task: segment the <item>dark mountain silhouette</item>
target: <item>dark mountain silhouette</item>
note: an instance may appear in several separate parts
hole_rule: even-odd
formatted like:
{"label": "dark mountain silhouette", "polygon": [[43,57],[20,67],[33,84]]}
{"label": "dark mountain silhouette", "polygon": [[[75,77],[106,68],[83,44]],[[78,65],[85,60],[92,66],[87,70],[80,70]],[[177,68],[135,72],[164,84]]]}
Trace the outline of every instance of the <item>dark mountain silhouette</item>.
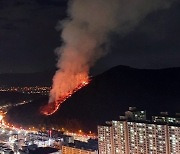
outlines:
{"label": "dark mountain silhouette", "polygon": [[180,106],[179,104],[180,100],[180,68],[173,68],[154,70],[137,69],[123,66],[117,66],[93,78],[89,84],[74,94],[67,100],[62,104],[60,109],[54,115],[47,117],[43,116],[39,114],[39,109],[43,104],[47,103],[48,98],[46,97],[41,98],[29,104],[11,109],[8,113],[7,118],[10,122],[15,122],[28,125],[38,124],[41,125],[46,124],[50,126],[50,124],[74,129],[84,128],[84,130],[96,130],[96,125],[107,120],[117,119],[119,115],[124,113],[128,108],[130,106],[135,106],[141,109],[145,109],[151,114],[155,114],[161,111],[180,112]]}
{"label": "dark mountain silhouette", "polygon": [[19,87],[26,86],[51,86],[52,80],[52,78],[54,74],[55,70],[51,71],[48,71],[32,73],[12,74],[0,74],[0,86],[21,86]]}
{"label": "dark mountain silhouette", "polygon": [[26,94],[15,92],[0,92],[0,103],[1,107],[3,105],[11,104],[11,105],[25,101],[29,101],[39,98],[40,95],[38,94]]}

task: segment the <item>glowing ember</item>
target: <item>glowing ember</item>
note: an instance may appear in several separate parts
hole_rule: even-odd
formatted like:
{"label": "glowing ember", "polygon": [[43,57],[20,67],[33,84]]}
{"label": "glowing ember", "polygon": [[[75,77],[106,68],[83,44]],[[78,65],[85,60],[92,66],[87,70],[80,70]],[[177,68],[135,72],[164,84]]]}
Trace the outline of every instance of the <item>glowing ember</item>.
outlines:
{"label": "glowing ember", "polygon": [[73,90],[68,92],[66,92],[68,93],[61,96],[60,97],[57,101],[51,102],[49,103],[45,106],[41,108],[41,113],[48,116],[48,115],[52,115],[53,114],[58,110],[60,106],[67,98],[71,97],[71,95],[80,89],[85,86],[89,83],[89,80],[85,81],[83,81],[80,85]]}

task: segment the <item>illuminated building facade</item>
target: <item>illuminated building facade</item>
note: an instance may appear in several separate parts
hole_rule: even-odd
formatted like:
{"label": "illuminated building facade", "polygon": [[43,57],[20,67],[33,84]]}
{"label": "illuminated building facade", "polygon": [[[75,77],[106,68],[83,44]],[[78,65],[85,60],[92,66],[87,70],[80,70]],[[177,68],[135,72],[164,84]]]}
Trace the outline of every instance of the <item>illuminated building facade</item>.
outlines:
{"label": "illuminated building facade", "polygon": [[127,135],[126,129],[127,131],[127,122],[125,121],[112,121],[112,125],[113,139],[113,153],[120,153],[125,154],[127,151],[127,137],[126,133]]}
{"label": "illuminated building facade", "polygon": [[152,117],[152,121],[146,119],[146,111],[138,111],[134,108],[130,108],[129,111],[125,112],[125,116],[120,116],[120,120],[108,122],[105,126],[98,126],[98,138],[99,154],[180,154],[180,123],[179,118],[173,118],[168,116],[168,114],[160,116]]}
{"label": "illuminated building facade", "polygon": [[112,138],[113,140],[112,135],[113,137],[112,130],[112,126],[105,125],[107,126],[98,126],[98,134],[99,138],[98,143],[99,147],[99,151],[101,151],[101,154],[112,153],[113,153],[112,149],[113,147],[113,143]]}
{"label": "illuminated building facade", "polygon": [[146,127],[146,135],[147,149],[147,153],[154,154],[158,153],[157,152],[156,146],[157,142],[156,137],[156,125],[154,124],[147,124]]}
{"label": "illuminated building facade", "polygon": [[88,142],[83,142],[75,140],[74,141],[73,143],[64,143],[62,146],[62,154],[98,154],[98,151],[97,140],[91,139],[89,139]]}
{"label": "illuminated building facade", "polygon": [[63,145],[62,148],[62,154],[98,154],[98,152],[96,151],[91,150],[93,151],[90,150],[82,149],[76,147],[66,146]]}
{"label": "illuminated building facade", "polygon": [[169,137],[168,135],[169,141],[169,153],[172,154],[179,154],[180,152],[180,127],[176,126],[168,126],[168,133]]}
{"label": "illuminated building facade", "polygon": [[129,146],[128,144],[129,149],[129,153],[132,154],[137,154],[141,153],[142,154],[146,153],[146,125],[143,123],[128,122],[127,124],[128,134],[128,140]]}

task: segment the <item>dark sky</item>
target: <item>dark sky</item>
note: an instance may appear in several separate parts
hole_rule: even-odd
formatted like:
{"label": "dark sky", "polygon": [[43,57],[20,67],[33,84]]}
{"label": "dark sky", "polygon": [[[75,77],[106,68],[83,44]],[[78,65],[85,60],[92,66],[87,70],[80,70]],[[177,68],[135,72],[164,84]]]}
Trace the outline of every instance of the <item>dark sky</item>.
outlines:
{"label": "dark sky", "polygon": [[[57,58],[54,52],[55,48],[61,45],[60,40],[60,33],[56,31],[55,27],[56,27],[58,21],[64,19],[66,15],[67,0],[0,0],[0,73],[30,72],[34,72],[52,69],[54,70]],[[155,68],[178,67],[180,66],[180,20],[179,16],[180,12],[180,3],[176,2],[170,9],[155,12],[146,17],[134,30],[127,35],[123,37],[116,34],[111,35],[111,42],[110,53],[97,62],[93,70],[97,73],[105,70],[113,66],[120,65],[126,65],[139,68]]]}

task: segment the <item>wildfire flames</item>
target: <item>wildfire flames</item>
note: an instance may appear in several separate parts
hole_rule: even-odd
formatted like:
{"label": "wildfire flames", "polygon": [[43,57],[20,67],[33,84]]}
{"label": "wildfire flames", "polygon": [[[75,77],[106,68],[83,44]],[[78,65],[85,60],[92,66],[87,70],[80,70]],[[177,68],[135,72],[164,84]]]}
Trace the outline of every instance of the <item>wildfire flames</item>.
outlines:
{"label": "wildfire flames", "polygon": [[111,46],[111,39],[109,37],[111,33],[113,34],[117,33],[123,36],[127,33],[132,31],[135,26],[150,13],[159,9],[165,9],[169,7],[173,0],[149,0],[148,2],[141,0],[136,1],[132,0],[122,1],[124,0],[70,0],[67,18],[59,23],[56,28],[61,31],[61,40],[63,41],[62,46],[56,49],[55,51],[58,57],[57,70],[53,78],[53,83],[52,88],[50,94],[49,101],[48,105],[42,107],[41,112],[46,115],[50,115],[57,111],[62,103],[68,98],[75,92],[79,89],[83,87],[89,82],[88,78],[89,70],[95,63],[99,59],[107,53]]}
{"label": "wildfire flames", "polygon": [[71,97],[71,95],[80,89],[85,86],[89,83],[89,79],[85,79],[87,80],[82,81],[75,89],[71,90],[64,94],[60,96],[59,95],[59,99],[53,102],[48,103],[47,105],[42,107],[41,110],[41,114],[43,114],[47,116],[54,114],[60,107],[60,105],[70,97]]}

